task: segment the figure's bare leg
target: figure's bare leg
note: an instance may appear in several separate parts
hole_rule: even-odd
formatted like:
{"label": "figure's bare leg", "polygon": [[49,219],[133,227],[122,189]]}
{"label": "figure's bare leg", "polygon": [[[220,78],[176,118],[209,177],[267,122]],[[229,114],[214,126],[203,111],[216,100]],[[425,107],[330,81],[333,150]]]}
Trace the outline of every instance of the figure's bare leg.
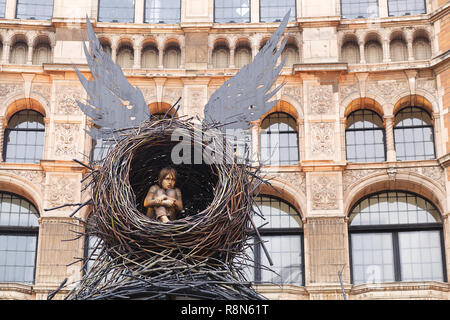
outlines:
{"label": "figure's bare leg", "polygon": [[[164,223],[169,221],[168,217],[170,214],[167,209],[163,206],[156,206],[154,207],[155,211],[155,215],[157,219]],[[165,194],[164,190],[160,189],[155,193],[156,197],[164,196]]]}

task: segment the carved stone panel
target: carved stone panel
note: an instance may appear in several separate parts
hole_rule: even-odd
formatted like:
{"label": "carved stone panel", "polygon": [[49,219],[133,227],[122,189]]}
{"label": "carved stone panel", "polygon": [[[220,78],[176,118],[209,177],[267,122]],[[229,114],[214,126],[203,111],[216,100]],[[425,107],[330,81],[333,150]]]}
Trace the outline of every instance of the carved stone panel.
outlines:
{"label": "carved stone panel", "polygon": [[335,124],[332,122],[322,122],[318,123],[310,123],[311,145],[311,154],[313,158],[324,159],[331,159],[335,154],[335,147],[334,149],[335,141]]}
{"label": "carved stone panel", "polygon": [[334,175],[325,175],[321,176],[311,176],[311,201],[313,210],[333,210],[339,208],[338,197],[339,187],[338,181],[338,177]]}
{"label": "carved stone panel", "polygon": [[[66,204],[69,204],[78,202],[80,193],[79,182],[75,176],[55,175],[50,175],[46,187],[46,200],[47,208],[52,208]],[[67,209],[61,209],[64,210],[72,210],[69,208]]]}
{"label": "carved stone panel", "polygon": [[309,114],[316,115],[320,115],[334,113],[333,85],[321,85],[319,86],[308,86],[308,101],[309,109],[308,107]]}
{"label": "carved stone panel", "polygon": [[83,102],[83,91],[81,87],[75,86],[63,85],[65,86],[58,86],[56,89],[56,108],[55,112],[58,114],[73,115],[77,115],[82,113],[76,101]]}
{"label": "carved stone panel", "polygon": [[79,155],[78,152],[78,147],[80,135],[80,124],[60,123],[56,123],[54,135],[55,139],[55,155],[58,157],[64,157],[62,158],[70,157],[70,159]]}
{"label": "carved stone panel", "polygon": [[388,80],[382,81],[372,81],[367,84],[367,93],[373,94],[373,95],[382,97],[386,102],[390,102],[395,103],[394,98],[398,96],[401,93],[409,90],[408,82],[404,81]]}
{"label": "carved stone panel", "polygon": [[18,84],[20,83],[14,84],[9,84],[1,83],[0,86],[0,101],[4,99],[6,97],[13,93],[18,93],[23,92],[24,87],[23,84]]}

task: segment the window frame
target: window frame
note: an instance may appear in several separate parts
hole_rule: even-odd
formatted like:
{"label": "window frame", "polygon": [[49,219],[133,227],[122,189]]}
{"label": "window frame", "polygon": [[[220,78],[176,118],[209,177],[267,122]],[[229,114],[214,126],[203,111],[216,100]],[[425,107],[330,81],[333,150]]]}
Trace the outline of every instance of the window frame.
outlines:
{"label": "window frame", "polygon": [[[301,160],[300,157],[300,148],[299,129],[297,119],[293,116],[286,112],[282,111],[276,111],[269,114],[261,120],[261,123],[259,127],[258,137],[259,141],[259,162],[264,166],[295,166],[299,164]],[[297,162],[294,164],[282,164],[280,159],[277,164],[273,164],[271,159],[273,155],[270,155],[269,159],[265,159],[263,162],[262,155],[262,149],[263,147],[261,138],[263,134],[270,136],[272,134],[291,134],[295,133],[296,138],[297,158]],[[281,114],[287,115],[287,117],[292,119],[295,123],[296,127],[294,132],[290,131],[282,131],[276,132],[262,131],[267,129],[262,129],[263,122],[267,119],[274,115],[279,115]],[[269,142],[269,147],[265,146],[264,148],[271,150],[275,146],[271,146]],[[288,146],[289,151],[291,147],[292,146]],[[278,145],[278,150],[280,147]],[[292,160],[287,161],[291,162]]]}
{"label": "window frame", "polygon": [[[305,265],[304,234],[304,227],[288,228],[268,228],[262,227],[258,229],[261,239],[265,236],[277,236],[281,237],[294,235],[300,237],[301,258],[301,285],[288,283],[284,284],[282,283],[279,285],[290,285],[305,286]],[[271,284],[271,282],[262,281],[262,259],[265,254],[261,244],[257,238],[253,238],[254,242],[250,246],[254,256],[254,265],[249,265],[249,268],[253,269],[253,281],[257,284]],[[295,207],[287,201],[277,196],[261,194],[256,197],[259,198],[266,198],[284,203],[294,210],[298,216],[302,221],[302,217]]]}
{"label": "window frame", "polygon": [[[346,160],[347,162],[356,163],[382,162],[386,162],[387,160],[387,152],[386,133],[386,129],[384,126],[380,128],[360,128],[348,129],[346,125],[344,137],[345,139],[345,148]],[[368,130],[373,131],[382,131],[383,136],[384,154],[384,160],[380,161],[349,161],[347,155],[348,155],[347,148],[347,133],[348,131],[353,132],[363,132]],[[376,112],[370,109],[359,109],[350,113],[346,118],[347,121],[349,117],[349,116],[357,112],[362,110],[371,112],[378,116],[382,122],[383,124],[383,118]]]}
{"label": "window frame", "polygon": [[6,15],[6,0],[0,0],[0,13],[2,12],[1,7],[3,2],[3,14],[0,14],[0,19],[4,19]]}
{"label": "window frame", "polygon": [[[16,235],[17,236],[35,236],[36,242],[34,250],[35,254],[34,259],[33,278],[31,283],[27,282],[7,281],[4,283],[18,283],[28,285],[34,285],[36,278],[36,272],[38,251],[39,235],[39,227],[40,229],[39,222],[37,226],[27,226],[29,227],[21,226],[5,226],[0,224],[0,235],[12,236]],[[4,194],[9,195],[13,197],[19,198],[21,200],[25,201],[31,205],[36,211],[38,220],[41,217],[37,208],[34,203],[30,201],[26,198],[20,195],[7,191],[0,191],[0,196]]]}
{"label": "window frame", "polygon": [[[354,17],[350,18],[344,17],[343,12],[343,8],[342,1],[344,0],[340,0],[340,13],[341,19],[368,19],[371,17],[365,16],[359,16],[355,18]],[[379,0],[375,0],[376,2],[377,12],[377,16],[375,17],[380,17],[379,2]],[[374,16],[373,18],[375,18]]]}
{"label": "window frame", "polygon": [[[251,23],[251,16],[252,12],[251,9],[252,5],[252,1],[256,1],[254,0],[248,0],[249,2],[249,14],[248,21],[244,22],[230,22],[233,20],[226,22],[217,22],[216,19],[216,0],[214,0],[213,17],[213,23],[227,24],[228,23]],[[257,1],[259,0],[255,0]]]}
{"label": "window frame", "polygon": [[[394,146],[396,153],[396,161],[424,161],[434,159],[436,159],[436,149],[435,128],[432,115],[424,108],[419,106],[412,106],[408,105],[408,106],[403,107],[396,112],[394,116],[392,130],[393,132]],[[399,159],[399,156],[397,152],[397,147],[395,135],[395,131],[401,129],[415,129],[417,128],[431,128],[432,139],[433,147],[433,157],[430,159]],[[416,108],[427,114],[429,116],[432,123],[431,125],[404,126],[399,127],[395,124],[396,118],[400,112],[408,108]],[[417,157],[416,153],[414,156]]]}
{"label": "window frame", "polygon": [[[348,222],[348,238],[349,252],[350,280],[351,284],[355,285],[354,280],[353,257],[352,234],[366,234],[375,233],[392,234],[392,250],[394,274],[394,282],[408,282],[401,279],[401,257],[398,234],[401,232],[428,231],[439,231],[440,242],[442,263],[443,278],[443,282],[448,282],[446,264],[445,241],[444,243],[443,222],[404,224],[390,224],[368,225],[351,226],[350,219]],[[442,216],[436,206],[430,201],[421,195],[414,192],[396,189],[394,190],[385,190],[369,194],[361,198],[354,204],[349,212],[348,217],[352,214],[354,209],[363,201],[374,196],[391,192],[398,192],[407,194],[424,199],[428,203],[433,206],[442,220]],[[368,283],[355,284],[358,285],[364,285]]]}
{"label": "window frame", "polygon": [[[21,0],[16,0],[15,3],[15,19],[28,20],[45,21],[51,21],[52,17],[53,19],[54,12],[54,8],[55,8],[54,4],[54,0],[52,0],[52,7],[51,16],[47,19],[41,20],[43,19],[31,19],[30,17],[24,18],[18,18],[19,1]],[[5,15],[6,13],[6,4],[5,6]]]}
{"label": "window frame", "polygon": [[[2,162],[7,163],[23,163],[27,164],[32,163],[39,163],[42,158],[38,161],[37,159],[33,159],[33,161],[15,162],[7,161],[6,158],[8,146],[8,139],[10,132],[14,131],[17,132],[43,132],[44,134],[43,139],[42,152],[42,156],[44,155],[45,143],[45,116],[39,112],[35,110],[31,109],[22,109],[13,114],[8,120],[7,126],[6,127],[3,132],[4,136],[2,155]],[[42,117],[44,124],[44,128],[42,129],[33,129],[23,128],[15,129],[9,128],[9,123],[14,116],[23,111],[32,111],[38,114]]]}
{"label": "window frame", "polygon": [[179,13],[178,22],[174,23],[170,22],[171,23],[161,22],[163,23],[159,22],[155,23],[156,22],[148,22],[146,21],[147,1],[149,0],[144,0],[144,7],[143,18],[143,22],[147,24],[178,24],[181,22],[181,18],[182,2],[183,1],[179,0]]}
{"label": "window frame", "polygon": [[[284,16],[279,18],[274,21],[264,21],[262,20],[261,9],[262,6],[261,5],[262,0],[258,0],[259,2],[259,22],[262,23],[277,23],[281,22],[284,17]],[[297,0],[294,0],[294,13],[292,16],[292,11],[288,22],[295,22],[297,18]],[[294,20],[291,20],[292,19]]]}
{"label": "window frame", "polygon": [[390,11],[389,6],[390,8],[389,2],[392,0],[387,0],[387,5],[388,17],[392,17],[409,16],[414,15],[427,14],[427,7],[426,2],[427,1],[423,0],[424,7],[424,11],[426,12],[420,13],[415,13],[411,14],[410,12],[404,12],[410,14],[404,14],[400,15],[396,14],[391,14]]}
{"label": "window frame", "polygon": [[136,23],[135,11],[136,9],[136,0],[133,0],[133,5],[134,3],[133,9],[134,7],[133,13],[133,17],[131,22],[127,22],[115,21],[117,22],[109,21],[104,21],[100,20],[100,4],[102,0],[97,0],[97,22],[106,23]]}

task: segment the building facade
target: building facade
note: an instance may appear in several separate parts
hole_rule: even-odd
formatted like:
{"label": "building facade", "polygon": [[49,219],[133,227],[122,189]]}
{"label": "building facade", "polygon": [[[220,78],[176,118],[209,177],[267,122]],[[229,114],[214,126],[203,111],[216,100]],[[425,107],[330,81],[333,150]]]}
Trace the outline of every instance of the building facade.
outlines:
{"label": "building facade", "polygon": [[[130,82],[141,89],[152,113],[163,113],[181,97],[180,115],[202,116],[204,106],[213,92],[255,56],[276,28],[287,10],[291,9],[288,39],[283,54],[287,61],[277,82],[285,84],[275,97],[281,101],[269,113],[253,123],[248,135],[254,161],[261,164],[279,192],[262,189],[259,204],[269,223],[260,230],[274,263],[275,275],[257,267],[247,271],[258,291],[272,299],[343,299],[344,293],[348,299],[450,299],[448,272],[450,265],[450,69],[450,2],[443,0],[294,0],[278,1],[256,0],[125,0],[121,1],[89,0],[50,0],[42,1],[0,0],[0,111],[2,160],[0,164],[0,299],[43,299],[67,277],[69,286],[82,277],[81,258],[86,254],[88,243],[85,239],[72,240],[85,226],[71,216],[72,207],[49,210],[67,203],[81,203],[90,198],[81,181],[87,171],[72,159],[88,163],[102,152],[102,141],[93,141],[84,131],[91,125],[75,102],[87,97],[74,71],[73,64],[89,77],[82,44],[85,39],[85,17],[89,17],[104,48],[123,69]],[[267,262],[258,244],[250,254],[259,262]],[[75,214],[82,219],[88,219],[89,208]]]}

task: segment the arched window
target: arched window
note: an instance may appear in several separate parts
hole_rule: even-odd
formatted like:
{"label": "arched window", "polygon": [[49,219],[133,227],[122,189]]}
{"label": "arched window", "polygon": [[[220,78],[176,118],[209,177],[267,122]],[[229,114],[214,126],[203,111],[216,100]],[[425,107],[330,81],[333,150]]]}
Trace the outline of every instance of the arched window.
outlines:
{"label": "arched window", "polygon": [[261,163],[264,165],[296,165],[299,161],[299,156],[298,137],[296,120],[291,116],[286,113],[281,112],[277,112],[269,115],[262,121],[260,135],[260,149]]}
{"label": "arched window", "polygon": [[229,66],[229,52],[228,48],[224,45],[219,45],[214,48],[214,50],[212,54],[213,64],[214,68],[228,68]]}
{"label": "arched window", "polygon": [[27,58],[28,46],[25,42],[21,41],[17,41],[11,48],[10,61],[11,64],[26,64],[27,62]]}
{"label": "arched window", "polygon": [[236,49],[235,54],[235,65],[237,68],[241,68],[247,64],[251,62],[251,50],[249,47],[245,46],[240,46]]}
{"label": "arched window", "polygon": [[45,20],[50,20],[53,15],[53,0],[18,0],[16,10],[16,18],[19,19]]}
{"label": "arched window", "polygon": [[371,40],[373,41],[368,41],[365,45],[365,56],[367,63],[375,63],[382,62],[383,57],[383,53],[382,48],[379,42],[375,40]]}
{"label": "arched window", "polygon": [[117,63],[123,68],[131,68],[133,67],[134,59],[134,53],[133,48],[129,45],[122,45],[118,51],[117,54]]}
{"label": "arched window", "polygon": [[[270,266],[261,243],[256,242],[253,248],[255,267],[249,272],[254,281],[261,283],[267,282],[281,284],[287,284],[304,285],[304,266],[303,233],[301,216],[293,206],[281,199],[270,196],[258,196],[255,200],[257,207],[255,211],[262,214],[265,220],[256,215],[254,220],[257,227],[261,227],[259,231],[265,246],[274,264]],[[269,267],[276,273],[261,268],[261,265]]]}
{"label": "arched window", "polygon": [[352,64],[359,63],[360,61],[360,54],[359,47],[357,43],[352,41],[347,41],[342,47],[342,60],[347,63]]}
{"label": "arched window", "polygon": [[38,220],[39,216],[38,211],[34,205],[25,199],[17,195],[6,192],[0,192],[0,282],[14,282],[28,284],[32,284],[34,281],[38,233]]}
{"label": "arched window", "polygon": [[434,205],[420,196],[410,193],[399,191],[391,191],[373,194],[359,201],[351,210],[349,230],[350,238],[352,278],[354,284],[387,282],[392,281],[446,281],[446,276],[444,263],[442,225],[440,215]]}
{"label": "arched window", "polygon": [[98,5],[98,22],[111,22],[130,23],[134,23],[134,15],[135,7],[134,0],[99,0]]}
{"label": "arched window", "polygon": [[178,45],[172,45],[168,46],[164,52],[164,67],[167,68],[174,69],[179,68],[181,61],[181,53]]}
{"label": "arched window", "polygon": [[419,37],[414,40],[413,44],[413,48],[414,56],[416,60],[423,60],[430,59],[431,55],[431,47],[430,43],[427,38],[423,37]]}
{"label": "arched window", "polygon": [[142,66],[142,68],[158,68],[159,61],[158,56],[159,58],[158,49],[153,45],[147,45],[142,52],[141,62]]}
{"label": "arched window", "polygon": [[144,22],[147,23],[158,24],[156,23],[172,24],[176,24],[180,22],[181,12],[181,0],[163,0],[165,1],[157,0],[145,0],[145,13]]}
{"label": "arched window", "polygon": [[434,159],[435,157],[434,137],[432,120],[429,114],[421,108],[409,106],[404,108],[397,113],[395,117],[394,132],[394,137],[397,160],[421,160]]}
{"label": "arched window", "polygon": [[385,136],[385,132],[382,119],[378,114],[371,110],[367,109],[362,109],[351,113],[347,118],[347,124],[345,133],[346,141],[346,157],[348,162],[377,162],[386,160]]}
{"label": "arched window", "polygon": [[42,159],[44,142],[44,135],[45,131],[44,118],[39,112],[32,110],[24,110],[16,113],[11,117],[5,130],[3,154],[3,158],[5,162],[34,163],[38,163]]}

